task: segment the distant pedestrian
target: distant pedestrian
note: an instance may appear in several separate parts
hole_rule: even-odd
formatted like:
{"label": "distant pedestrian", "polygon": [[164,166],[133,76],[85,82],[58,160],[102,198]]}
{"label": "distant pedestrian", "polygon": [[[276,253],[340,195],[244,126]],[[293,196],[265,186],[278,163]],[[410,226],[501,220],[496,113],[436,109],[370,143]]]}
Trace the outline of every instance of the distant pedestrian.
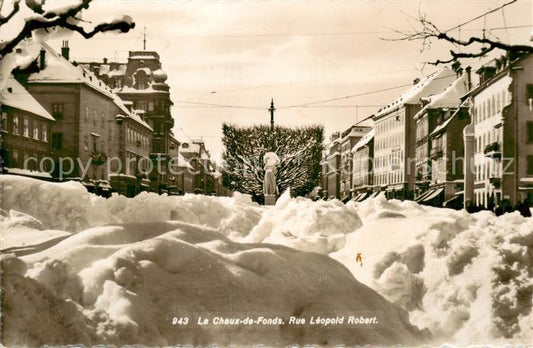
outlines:
{"label": "distant pedestrian", "polygon": [[528,203],[527,200],[524,200],[524,201],[517,205],[516,210],[518,210],[522,216],[526,217],[530,217],[532,216],[530,208]]}

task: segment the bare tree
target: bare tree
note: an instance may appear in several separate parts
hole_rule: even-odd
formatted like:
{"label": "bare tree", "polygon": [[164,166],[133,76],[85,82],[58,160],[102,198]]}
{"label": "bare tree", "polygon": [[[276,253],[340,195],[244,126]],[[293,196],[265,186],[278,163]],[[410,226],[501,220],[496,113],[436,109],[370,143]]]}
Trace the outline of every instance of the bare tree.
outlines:
{"label": "bare tree", "polygon": [[[70,31],[77,32],[86,38],[90,38],[98,33],[112,31],[127,32],[135,27],[135,24],[129,16],[120,16],[108,22],[104,22],[93,25],[88,29],[81,25],[81,22],[88,24],[80,18],[82,11],[88,9],[92,0],[81,0],[77,3],[54,10],[47,11],[43,8],[44,0],[25,0],[25,4],[31,11],[31,16],[25,19],[24,27],[14,37],[0,43],[0,59],[13,51],[22,41],[31,36],[34,31],[39,30],[44,30],[46,31],[57,28],[62,28]],[[21,0],[14,0],[12,8],[8,15],[4,17],[0,15],[0,29],[10,21],[21,9]],[[5,2],[2,0],[0,7]]]}
{"label": "bare tree", "polygon": [[[533,46],[525,45],[515,45],[488,38],[483,35],[483,37],[472,36],[464,41],[449,34],[450,32],[476,20],[482,18],[491,13],[501,10],[505,7],[514,3],[518,0],[512,0],[496,8],[486,12],[454,27],[446,30],[441,30],[423,14],[419,12],[418,17],[414,19],[413,31],[409,32],[395,30],[393,31],[401,36],[397,38],[384,38],[384,40],[393,41],[422,41],[422,50],[429,48],[434,40],[442,40],[450,43],[456,47],[450,51],[450,59],[439,59],[433,62],[428,62],[429,64],[436,65],[454,62],[461,58],[471,58],[484,57],[490,52],[496,49],[500,49],[509,52],[533,53]],[[460,48],[468,48],[472,50],[466,52],[461,52]]]}

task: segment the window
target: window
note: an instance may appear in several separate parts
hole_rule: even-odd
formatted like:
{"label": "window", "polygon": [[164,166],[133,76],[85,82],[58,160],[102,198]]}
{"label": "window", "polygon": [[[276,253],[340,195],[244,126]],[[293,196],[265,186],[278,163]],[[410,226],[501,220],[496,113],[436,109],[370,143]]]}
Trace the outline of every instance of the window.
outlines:
{"label": "window", "polygon": [[527,92],[526,99],[526,103],[528,104],[530,113],[532,110],[533,112],[533,84],[527,84],[526,89],[526,94]]}
{"label": "window", "polygon": [[16,115],[14,115],[13,118],[13,134],[19,134],[20,132],[19,117]]}
{"label": "window", "polygon": [[97,112],[98,111],[94,110],[93,115],[93,121],[94,125],[97,125]]}
{"label": "window", "polygon": [[41,136],[41,140],[44,142],[48,142],[48,136],[47,125],[45,124],[43,124]]}
{"label": "window", "polygon": [[28,137],[29,137],[29,119],[26,117],[24,117],[23,122],[23,136]]}
{"label": "window", "polygon": [[533,155],[528,155],[527,158],[527,175],[533,175]]}
{"label": "window", "polygon": [[147,102],[145,101],[137,101],[136,103],[136,107],[135,107],[137,110],[141,110],[146,111],[147,109]]}
{"label": "window", "polygon": [[37,140],[39,140],[39,136],[41,124],[37,121],[33,121],[33,138]]}
{"label": "window", "polygon": [[527,124],[527,142],[532,143],[533,143],[533,121],[528,121]]}
{"label": "window", "polygon": [[1,131],[6,131],[7,133],[7,114],[6,112],[2,112],[1,117]]}
{"label": "window", "polygon": [[86,105],[85,110],[85,121],[88,122],[89,120],[89,109]]}
{"label": "window", "polygon": [[63,104],[55,103],[57,104],[52,104],[52,116],[57,119],[62,119],[63,117],[64,109]]}
{"label": "window", "polygon": [[102,127],[105,127],[105,113],[102,113],[101,117]]}
{"label": "window", "polygon": [[62,133],[53,133],[52,136],[52,148],[55,149],[61,149],[62,147]]}

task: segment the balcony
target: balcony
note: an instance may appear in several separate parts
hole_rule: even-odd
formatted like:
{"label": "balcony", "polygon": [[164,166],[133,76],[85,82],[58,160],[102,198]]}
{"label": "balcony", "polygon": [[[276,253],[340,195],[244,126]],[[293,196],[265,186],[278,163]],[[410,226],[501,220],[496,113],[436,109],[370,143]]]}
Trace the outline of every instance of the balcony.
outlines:
{"label": "balcony", "polygon": [[497,189],[501,188],[501,178],[496,176],[493,176],[489,178],[490,185],[491,183],[495,189]]}
{"label": "balcony", "polygon": [[105,153],[101,152],[94,151],[91,155],[91,163],[97,166],[104,164],[107,160],[107,156]]}
{"label": "balcony", "polygon": [[484,150],[484,155],[489,158],[496,159],[501,159],[502,154],[500,145],[497,141],[487,145]]}
{"label": "balcony", "polygon": [[431,152],[430,153],[430,158],[433,159],[437,159],[443,157],[444,151],[443,152],[443,147],[439,146],[440,147],[436,147],[432,148]]}

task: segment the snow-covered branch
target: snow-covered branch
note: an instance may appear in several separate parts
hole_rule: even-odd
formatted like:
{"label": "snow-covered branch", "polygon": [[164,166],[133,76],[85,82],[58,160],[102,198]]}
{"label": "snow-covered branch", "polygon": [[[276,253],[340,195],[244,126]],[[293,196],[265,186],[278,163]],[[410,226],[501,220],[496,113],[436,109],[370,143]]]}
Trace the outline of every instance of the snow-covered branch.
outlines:
{"label": "snow-covered branch", "polygon": [[[18,44],[31,35],[34,31],[42,29],[47,30],[53,28],[62,28],[79,33],[85,38],[90,38],[99,33],[113,31],[118,31],[124,33],[134,28],[135,24],[129,16],[122,16],[111,21],[97,24],[91,29],[86,29],[78,24],[81,20],[77,17],[84,10],[88,8],[92,0],[82,0],[76,4],[63,7],[59,9],[44,11],[41,4],[31,0],[27,0],[26,5],[32,10],[35,15],[26,19],[24,26],[18,34],[9,40],[0,43],[0,58],[12,52]],[[12,16],[18,12],[20,6],[19,1],[15,2],[13,10],[10,15],[2,19],[2,24],[7,23]]]}

